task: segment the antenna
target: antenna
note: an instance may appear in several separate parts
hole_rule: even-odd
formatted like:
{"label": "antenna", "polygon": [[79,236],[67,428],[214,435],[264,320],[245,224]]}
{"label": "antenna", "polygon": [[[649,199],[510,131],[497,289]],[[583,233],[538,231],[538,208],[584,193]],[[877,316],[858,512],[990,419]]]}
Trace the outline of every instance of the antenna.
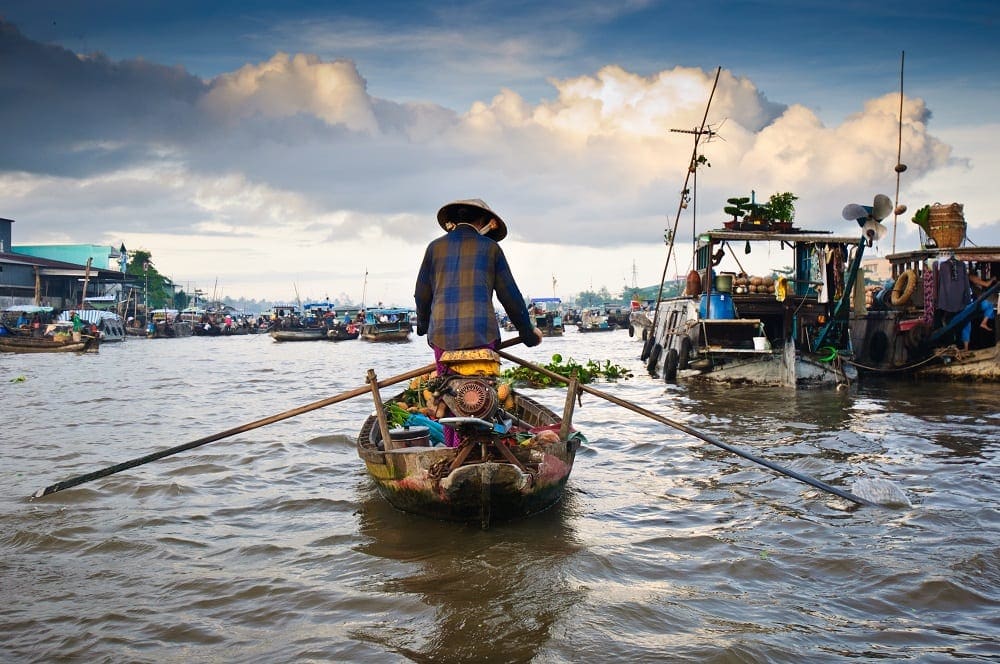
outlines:
{"label": "antenna", "polygon": [[895,201],[893,211],[894,218],[893,223],[892,246],[892,253],[895,253],[896,235],[897,220],[899,215],[906,211],[906,205],[900,206],[899,201],[900,175],[908,168],[901,161],[902,119],[904,95],[903,94],[903,77],[905,57],[905,51],[901,51],[900,78],[899,112],[898,127],[897,156],[897,162],[894,169],[896,173],[896,182]]}
{"label": "antenna", "polygon": [[700,138],[704,135],[714,136],[715,132],[707,122],[708,115],[721,73],[721,65],[716,70],[713,83],[704,112],[700,126],[692,130],[675,130],[679,133],[689,133],[694,135],[694,146],[682,189],[681,198],[676,214],[673,227],[667,234],[669,238],[669,246],[654,309],[653,327],[654,331],[658,322],[660,301],[661,303],[668,268],[681,212],[687,205],[688,183],[691,176],[697,170],[698,160],[698,146]]}

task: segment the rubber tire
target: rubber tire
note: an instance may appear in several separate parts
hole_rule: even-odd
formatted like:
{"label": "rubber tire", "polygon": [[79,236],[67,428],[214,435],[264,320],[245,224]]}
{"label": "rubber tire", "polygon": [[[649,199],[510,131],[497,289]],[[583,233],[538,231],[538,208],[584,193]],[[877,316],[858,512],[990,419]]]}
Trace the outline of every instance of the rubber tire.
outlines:
{"label": "rubber tire", "polygon": [[684,370],[688,369],[691,360],[692,344],[689,337],[685,336],[682,340],[678,360],[678,370]]}
{"label": "rubber tire", "polygon": [[665,382],[671,382],[676,380],[678,367],[678,351],[673,348],[669,348],[666,353],[663,366],[663,378]]}
{"label": "rubber tire", "polygon": [[647,370],[651,375],[655,374],[658,361],[662,352],[662,347],[658,342],[652,346],[647,362]]}
{"label": "rubber tire", "polygon": [[881,330],[876,330],[871,336],[868,342],[867,353],[868,357],[873,363],[878,364],[884,360],[889,349],[889,341],[885,332]]}
{"label": "rubber tire", "polygon": [[635,330],[634,326],[630,324],[629,327],[629,337],[634,337],[635,331]]}
{"label": "rubber tire", "polygon": [[640,358],[641,361],[646,361],[650,354],[653,343],[653,340],[650,338],[646,338],[645,331],[644,329],[644,343]]}
{"label": "rubber tire", "polygon": [[916,272],[911,269],[905,271],[899,276],[894,284],[889,297],[891,305],[894,307],[902,308],[909,302],[915,290],[918,279]]}

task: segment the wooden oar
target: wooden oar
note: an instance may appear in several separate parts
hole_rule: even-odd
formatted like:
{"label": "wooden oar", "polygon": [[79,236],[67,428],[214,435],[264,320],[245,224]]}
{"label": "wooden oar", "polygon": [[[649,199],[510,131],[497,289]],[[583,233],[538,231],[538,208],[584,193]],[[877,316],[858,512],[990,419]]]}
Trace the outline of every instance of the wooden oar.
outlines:
{"label": "wooden oar", "polygon": [[[34,493],[32,498],[38,498],[97,479],[148,463],[231,436],[271,424],[359,396],[373,393],[370,384],[352,389],[337,395],[208,436],[180,445],[153,453],[53,484]],[[377,386],[382,388],[418,377],[435,370],[436,364],[432,363],[422,367],[393,377],[378,381]],[[519,338],[512,338],[501,343],[500,348],[510,347],[521,342]]]}
{"label": "wooden oar", "polygon": [[[143,456],[53,484],[37,491],[32,497],[38,498],[97,479],[148,463],[231,436],[271,424],[362,395],[371,394],[371,387],[367,385],[352,389],[337,395],[290,410],[245,424],[177,446]],[[435,364],[430,364],[423,367],[378,382],[378,387],[386,387],[430,372],[435,369]]]}
{"label": "wooden oar", "polygon": [[[681,431],[749,460],[827,492],[861,505],[876,506],[877,504],[825,483],[739,449],[682,423],[669,419],[630,402],[580,383],[580,390],[598,397],[656,421]],[[559,381],[568,382],[566,377],[502,351],[498,351],[502,357]]]}

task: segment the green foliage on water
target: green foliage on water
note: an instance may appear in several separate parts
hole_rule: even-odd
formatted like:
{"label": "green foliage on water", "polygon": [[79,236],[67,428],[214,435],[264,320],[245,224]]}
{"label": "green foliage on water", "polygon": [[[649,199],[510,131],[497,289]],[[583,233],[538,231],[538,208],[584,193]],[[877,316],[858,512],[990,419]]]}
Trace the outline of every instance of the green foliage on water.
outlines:
{"label": "green foliage on water", "polygon": [[[588,384],[600,379],[611,382],[627,379],[633,377],[633,373],[627,368],[613,363],[609,360],[596,360],[590,359],[581,364],[572,358],[565,359],[558,353],[552,356],[551,362],[539,366],[551,372],[567,378],[574,377],[582,384]],[[540,388],[563,385],[564,382],[528,367],[519,366],[502,371],[501,378],[516,385]]]}

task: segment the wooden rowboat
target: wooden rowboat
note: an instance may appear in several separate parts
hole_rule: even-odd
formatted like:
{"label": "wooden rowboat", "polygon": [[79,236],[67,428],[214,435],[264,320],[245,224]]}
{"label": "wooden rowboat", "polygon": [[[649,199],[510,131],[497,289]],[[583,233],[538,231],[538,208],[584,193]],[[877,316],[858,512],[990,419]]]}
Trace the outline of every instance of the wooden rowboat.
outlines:
{"label": "wooden rowboat", "polygon": [[274,329],[268,333],[274,340],[279,342],[296,341],[307,341],[326,340],[327,331],[325,328],[317,327],[315,328]]}
{"label": "wooden rowboat", "polygon": [[70,352],[97,352],[99,344],[98,338],[87,335],[82,336],[80,341],[66,340],[56,340],[49,338],[39,338],[20,336],[6,336],[0,336],[0,351],[4,352],[21,353]]}
{"label": "wooden rowboat", "polygon": [[[492,523],[513,520],[543,511],[560,501],[583,436],[572,432],[569,424],[575,391],[569,390],[564,419],[523,394],[513,394],[513,403],[484,418],[468,417],[441,418],[440,422],[457,430],[461,441],[458,447],[431,446],[427,436],[420,436],[419,427],[388,429],[388,445],[384,443],[387,426],[379,421],[384,409],[376,393],[376,412],[365,421],[357,440],[357,451],[382,496],[397,509],[442,520],[478,523],[485,529]],[[400,402],[403,395],[398,395],[389,402]]]}

